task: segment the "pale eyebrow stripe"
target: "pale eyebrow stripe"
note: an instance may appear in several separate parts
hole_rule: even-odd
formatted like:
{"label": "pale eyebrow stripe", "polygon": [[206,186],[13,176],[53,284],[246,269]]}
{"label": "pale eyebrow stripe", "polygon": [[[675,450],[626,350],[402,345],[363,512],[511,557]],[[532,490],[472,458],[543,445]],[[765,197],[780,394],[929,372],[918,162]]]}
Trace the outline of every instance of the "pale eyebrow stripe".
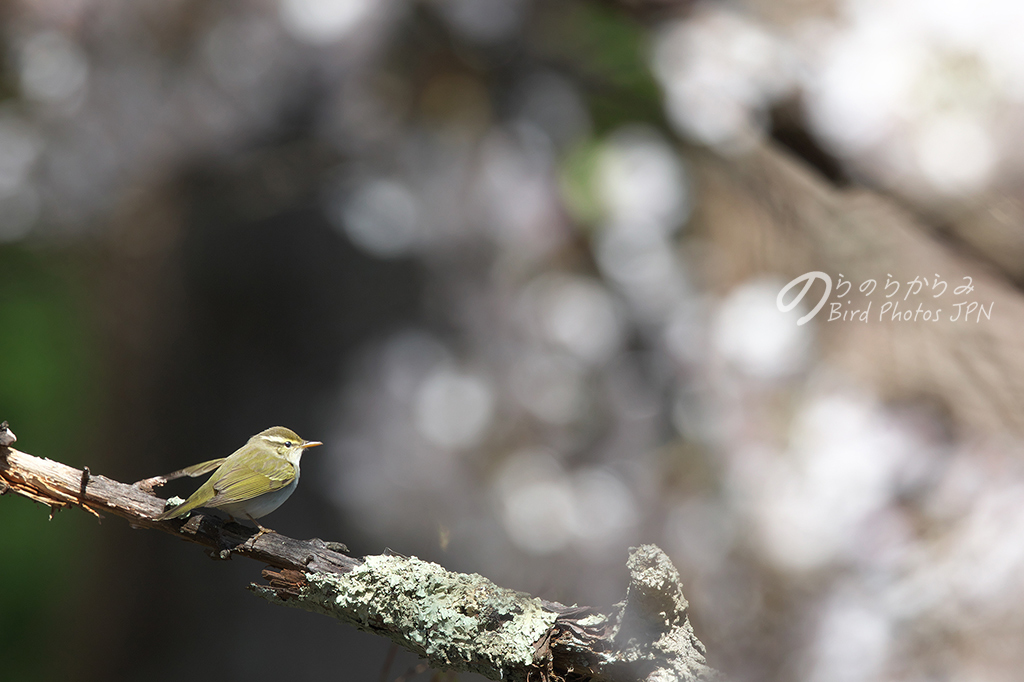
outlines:
{"label": "pale eyebrow stripe", "polygon": [[276,436],[263,436],[262,439],[280,444],[284,444],[290,441],[288,439]]}

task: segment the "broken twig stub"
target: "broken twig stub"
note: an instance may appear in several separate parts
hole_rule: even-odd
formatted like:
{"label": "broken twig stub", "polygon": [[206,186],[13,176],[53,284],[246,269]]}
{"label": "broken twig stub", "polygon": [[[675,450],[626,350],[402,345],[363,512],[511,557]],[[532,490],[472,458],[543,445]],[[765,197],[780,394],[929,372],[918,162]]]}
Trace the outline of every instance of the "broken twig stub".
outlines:
{"label": "broken twig stub", "polygon": [[18,440],[17,438],[11,430],[7,421],[3,421],[0,425],[0,447],[8,447]]}
{"label": "broken twig stub", "polygon": [[383,635],[429,660],[434,667],[479,673],[489,678],[515,681],[572,679],[709,681],[724,679],[706,664],[704,647],[692,632],[677,571],[664,553],[652,544],[630,550],[630,585],[626,599],[612,615],[605,616],[588,607],[568,607],[497,586],[479,575],[454,573],[414,557],[368,556],[362,565],[347,574],[323,575],[293,571],[264,574],[271,585],[251,585],[251,590],[271,601],[328,615],[367,631]]}

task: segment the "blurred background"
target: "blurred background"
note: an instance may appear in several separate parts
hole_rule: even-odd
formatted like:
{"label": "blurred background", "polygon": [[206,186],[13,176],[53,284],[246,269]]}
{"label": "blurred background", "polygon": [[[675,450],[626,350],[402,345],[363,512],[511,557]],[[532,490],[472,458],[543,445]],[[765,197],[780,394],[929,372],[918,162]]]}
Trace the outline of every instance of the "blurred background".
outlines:
{"label": "blurred background", "polygon": [[[280,423],[327,444],[305,457],[299,492],[269,520],[282,534],[345,541],[357,556],[393,549],[553,600],[608,608],[625,595],[627,548],[655,541],[675,560],[710,663],[739,681],[1017,680],[1024,653],[1024,461],[1022,451],[1024,284],[1024,6],[1010,0],[743,0],[727,3],[656,0],[160,0],[12,0],[0,8],[0,419],[9,419],[23,450],[129,482],[230,453],[255,432]],[[386,670],[388,643],[321,617],[268,605],[243,590],[260,570],[252,561],[213,562],[193,546],[72,511],[59,514],[10,495],[0,500],[0,654],[5,680],[394,679],[416,661],[402,654]],[[787,282],[807,271],[828,272],[843,312],[872,307],[869,319],[830,319],[831,305],[800,326],[821,284],[793,312],[780,312],[776,296]],[[886,300],[943,311],[935,320],[877,317]],[[950,321],[957,303],[986,306],[991,314]],[[190,480],[163,492],[188,495]]]}

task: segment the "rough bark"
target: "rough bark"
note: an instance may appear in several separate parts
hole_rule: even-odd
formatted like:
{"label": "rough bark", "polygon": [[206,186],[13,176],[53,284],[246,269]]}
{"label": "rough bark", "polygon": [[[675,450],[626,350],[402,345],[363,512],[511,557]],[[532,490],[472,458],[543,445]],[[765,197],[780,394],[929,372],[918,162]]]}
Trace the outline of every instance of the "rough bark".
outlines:
{"label": "rough bark", "polygon": [[632,549],[628,563],[630,578],[626,599],[605,615],[589,607],[565,606],[498,586],[479,575],[455,573],[418,558],[386,555],[352,558],[341,543],[293,539],[273,532],[257,536],[255,530],[205,514],[196,514],[185,520],[154,521],[166,503],[151,490],[168,477],[158,477],[130,485],[7,447],[16,440],[4,423],[0,437],[0,495],[12,492],[49,506],[52,511],[77,506],[99,517],[109,513],[127,519],[132,527],[159,530],[207,547],[213,559],[241,555],[271,565],[263,573],[269,584],[250,584],[250,589],[267,600],[331,616],[369,632],[383,635],[423,657],[434,668],[476,672],[495,680],[651,680],[720,680],[721,675],[706,665],[704,648],[692,631],[678,573],[666,555],[653,544]]}

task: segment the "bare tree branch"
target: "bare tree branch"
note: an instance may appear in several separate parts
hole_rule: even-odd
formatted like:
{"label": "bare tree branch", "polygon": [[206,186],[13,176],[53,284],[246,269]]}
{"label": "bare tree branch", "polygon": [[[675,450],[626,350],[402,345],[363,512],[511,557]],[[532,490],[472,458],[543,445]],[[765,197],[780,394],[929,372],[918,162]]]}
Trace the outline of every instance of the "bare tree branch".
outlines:
{"label": "bare tree branch", "polygon": [[[454,573],[414,557],[383,555],[355,559],[344,554],[344,546],[316,539],[303,541],[272,533],[256,536],[256,531],[205,514],[162,522],[152,520],[165,508],[165,501],[150,492],[160,477],[129,485],[0,445],[0,495],[11,492],[50,506],[52,511],[74,506],[100,517],[107,513],[126,518],[133,527],[159,530],[207,547],[215,559],[239,554],[273,566],[262,573],[268,585],[250,584],[251,591],[272,602],[328,615],[364,630],[385,636],[424,658],[435,668],[481,673],[494,680],[606,680],[610,681],[721,680],[721,675],[706,665],[704,647],[692,631],[678,573],[667,556],[653,544],[632,549],[628,563],[630,578],[626,599],[607,616],[589,607],[569,607],[498,586],[479,575]],[[13,433],[3,427],[4,442],[14,443]]]}
{"label": "bare tree branch", "polygon": [[[940,238],[917,217],[889,199],[869,190],[837,188],[770,140],[739,157],[729,158],[692,148],[687,151],[699,185],[700,205],[693,226],[727,257],[713,262],[729,262],[729,267],[704,271],[705,283],[721,293],[759,274],[781,274],[786,279],[810,271],[826,271],[834,278],[841,275],[854,284],[850,298],[862,308],[869,300],[875,300],[868,323],[836,321],[830,324],[827,308],[814,321],[822,333],[823,359],[892,399],[937,397],[960,425],[983,431],[1024,433],[1024,366],[1021,340],[1024,329],[1024,295],[998,271]],[[894,300],[904,315],[917,301],[905,299],[911,281],[919,277],[948,283],[948,291],[936,298],[930,289],[921,294],[925,307],[943,311],[933,322],[901,322],[880,310],[887,297],[881,291],[890,277],[902,287]],[[879,292],[871,299],[857,292],[857,286],[868,280],[877,280]],[[970,304],[983,304],[992,316],[961,314]],[[970,291],[957,295],[956,287],[969,283]]]}

